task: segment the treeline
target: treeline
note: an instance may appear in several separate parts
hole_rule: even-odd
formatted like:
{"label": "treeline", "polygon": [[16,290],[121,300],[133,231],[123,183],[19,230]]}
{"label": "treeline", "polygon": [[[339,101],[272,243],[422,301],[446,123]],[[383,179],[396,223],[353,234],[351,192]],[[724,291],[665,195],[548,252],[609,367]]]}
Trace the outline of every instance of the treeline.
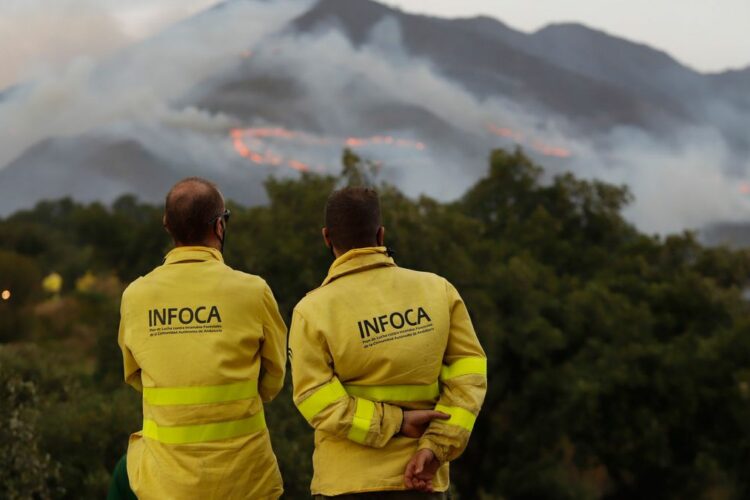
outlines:
{"label": "treeline", "polygon": [[[387,240],[399,265],[439,273],[454,283],[464,297],[489,358],[489,391],[469,448],[453,467],[454,490],[460,498],[552,499],[747,498],[750,494],[750,317],[743,291],[750,277],[750,255],[744,251],[701,247],[689,233],[661,238],[640,233],[620,215],[630,198],[627,189],[564,175],[543,183],[542,170],[520,151],[491,153],[489,172],[456,202],[444,203],[425,197],[410,199],[391,186],[380,186]],[[0,308],[0,497],[102,498],[113,465],[126,448],[128,434],[141,427],[139,396],[121,382],[121,359],[116,343],[119,294],[127,282],[159,265],[170,241],[161,226],[161,207],[141,203],[127,195],[109,207],[63,200],[43,203],[0,221],[0,287],[13,293]],[[297,179],[267,181],[268,206],[248,208],[233,204],[225,255],[228,265],[263,276],[271,284],[287,321],[295,303],[322,280],[332,259],[320,241],[324,201],[334,187],[370,178],[367,165],[346,151],[342,176],[304,175]],[[292,405],[288,388],[268,409],[268,421],[290,499],[308,496],[312,432]],[[60,292],[42,289],[41,280],[54,271],[63,278]]]}

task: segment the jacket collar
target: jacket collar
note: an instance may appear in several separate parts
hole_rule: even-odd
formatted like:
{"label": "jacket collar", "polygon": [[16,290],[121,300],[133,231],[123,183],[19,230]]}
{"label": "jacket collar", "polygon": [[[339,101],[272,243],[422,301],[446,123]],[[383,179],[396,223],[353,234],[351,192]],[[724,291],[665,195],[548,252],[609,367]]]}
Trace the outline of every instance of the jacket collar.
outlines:
{"label": "jacket collar", "polygon": [[396,266],[394,261],[387,253],[386,247],[367,247],[353,249],[338,257],[333,263],[329,269],[328,274],[321,286],[325,286],[334,280],[342,276],[378,267],[389,266]]}
{"label": "jacket collar", "polygon": [[214,260],[223,263],[223,256],[217,249],[203,246],[181,246],[173,249],[165,256],[164,264],[173,264],[188,261],[203,261]]}

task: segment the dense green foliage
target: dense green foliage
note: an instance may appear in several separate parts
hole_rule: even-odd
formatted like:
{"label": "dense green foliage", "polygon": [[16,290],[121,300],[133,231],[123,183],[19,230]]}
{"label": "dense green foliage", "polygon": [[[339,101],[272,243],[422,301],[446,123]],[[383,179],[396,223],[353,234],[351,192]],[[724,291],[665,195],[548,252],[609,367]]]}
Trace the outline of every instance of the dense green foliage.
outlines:
{"label": "dense green foliage", "polygon": [[[750,254],[700,246],[689,233],[662,238],[641,234],[620,216],[630,198],[626,189],[564,175],[543,183],[541,170],[520,152],[492,152],[489,173],[456,202],[444,203],[428,198],[410,199],[391,186],[381,186],[386,238],[401,266],[439,273],[452,281],[463,295],[489,358],[489,391],[469,448],[451,470],[455,490],[461,498],[551,499],[746,498],[750,495],[750,317],[743,291],[750,277]],[[128,433],[140,428],[139,396],[121,382],[121,358],[116,343],[119,295],[125,284],[159,264],[170,243],[161,226],[161,208],[138,203],[134,197],[122,197],[111,207],[64,200],[44,203],[0,221],[0,289],[13,289],[12,298],[0,305],[0,381],[0,497],[101,498],[110,471],[126,447]],[[225,258],[233,267],[263,276],[271,285],[287,320],[296,301],[322,281],[331,259],[321,241],[322,209],[328,193],[340,183],[370,181],[373,172],[349,151],[341,178],[307,175],[291,180],[268,180],[269,205],[251,208],[233,205]],[[290,498],[308,495],[312,433],[293,407],[288,389],[268,407],[268,421]],[[65,280],[60,295],[44,294],[40,278],[55,270]]]}

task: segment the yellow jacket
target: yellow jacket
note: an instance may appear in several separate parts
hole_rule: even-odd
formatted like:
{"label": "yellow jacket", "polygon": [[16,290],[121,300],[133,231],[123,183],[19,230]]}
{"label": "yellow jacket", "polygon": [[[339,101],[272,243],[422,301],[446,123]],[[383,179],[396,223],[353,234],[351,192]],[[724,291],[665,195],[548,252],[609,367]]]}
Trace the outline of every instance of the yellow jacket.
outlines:
{"label": "yellow jacket", "polygon": [[[436,491],[445,491],[449,485],[448,462],[459,456],[465,447],[486,391],[486,358],[473,329],[467,310],[455,288],[443,278],[433,274],[398,268],[383,247],[353,249],[335,260],[322,286],[308,294],[295,308],[290,335],[290,350],[295,403],[302,414],[315,429],[314,473],[311,488],[313,494],[333,495],[358,492],[404,489],[403,476],[407,462],[418,449],[429,447],[443,464],[433,483]],[[433,408],[451,414],[450,420],[432,422],[420,440],[399,436],[403,409],[426,409]]]}
{"label": "yellow jacket", "polygon": [[286,355],[286,329],[269,286],[259,277],[233,270],[224,264],[221,253],[209,247],[178,247],[167,254],[164,264],[131,284],[122,296],[119,342],[123,354],[125,380],[143,393],[143,430],[131,435],[127,456],[128,472],[131,487],[140,499],[243,499],[278,498],[283,491],[281,478],[265,424],[262,401],[271,401],[283,386]]}

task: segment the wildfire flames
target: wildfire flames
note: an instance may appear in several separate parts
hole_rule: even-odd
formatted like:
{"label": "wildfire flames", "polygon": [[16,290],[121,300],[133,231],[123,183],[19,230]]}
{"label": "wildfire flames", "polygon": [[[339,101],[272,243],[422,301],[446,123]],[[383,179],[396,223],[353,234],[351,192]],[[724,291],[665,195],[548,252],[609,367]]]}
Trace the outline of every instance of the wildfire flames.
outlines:
{"label": "wildfire flames", "polygon": [[[300,147],[334,147],[338,149],[345,147],[361,147],[372,146],[390,148],[402,148],[422,152],[427,146],[422,142],[399,138],[388,135],[377,135],[366,137],[342,137],[322,136],[306,132],[279,127],[250,127],[231,129],[230,136],[233,147],[237,154],[255,164],[279,167],[287,167],[304,173],[311,170],[324,171],[329,170],[325,165],[313,165],[308,162],[286,156],[273,147],[280,142],[291,142]],[[549,145],[534,137],[530,137],[520,132],[507,127],[502,127],[489,123],[486,128],[491,134],[508,139],[525,146],[545,156],[561,158],[569,158],[572,154],[567,148]],[[750,184],[747,188],[750,194]]]}
{"label": "wildfire flames", "polygon": [[561,158],[568,158],[573,154],[567,149],[560,147],[547,145],[537,138],[528,138],[523,134],[510,128],[498,126],[492,123],[488,123],[487,130],[493,134],[514,141],[520,145],[524,145],[545,156]]}
{"label": "wildfire flames", "polygon": [[314,167],[310,164],[296,159],[286,157],[274,151],[268,143],[269,140],[276,140],[291,141],[301,144],[316,146],[357,147],[374,145],[381,146],[413,149],[421,152],[427,148],[424,143],[385,135],[379,135],[368,137],[332,137],[320,136],[304,132],[291,130],[280,127],[253,127],[232,129],[230,135],[235,151],[241,156],[256,164],[274,166],[285,166],[303,172],[311,170],[325,170],[324,166]]}

